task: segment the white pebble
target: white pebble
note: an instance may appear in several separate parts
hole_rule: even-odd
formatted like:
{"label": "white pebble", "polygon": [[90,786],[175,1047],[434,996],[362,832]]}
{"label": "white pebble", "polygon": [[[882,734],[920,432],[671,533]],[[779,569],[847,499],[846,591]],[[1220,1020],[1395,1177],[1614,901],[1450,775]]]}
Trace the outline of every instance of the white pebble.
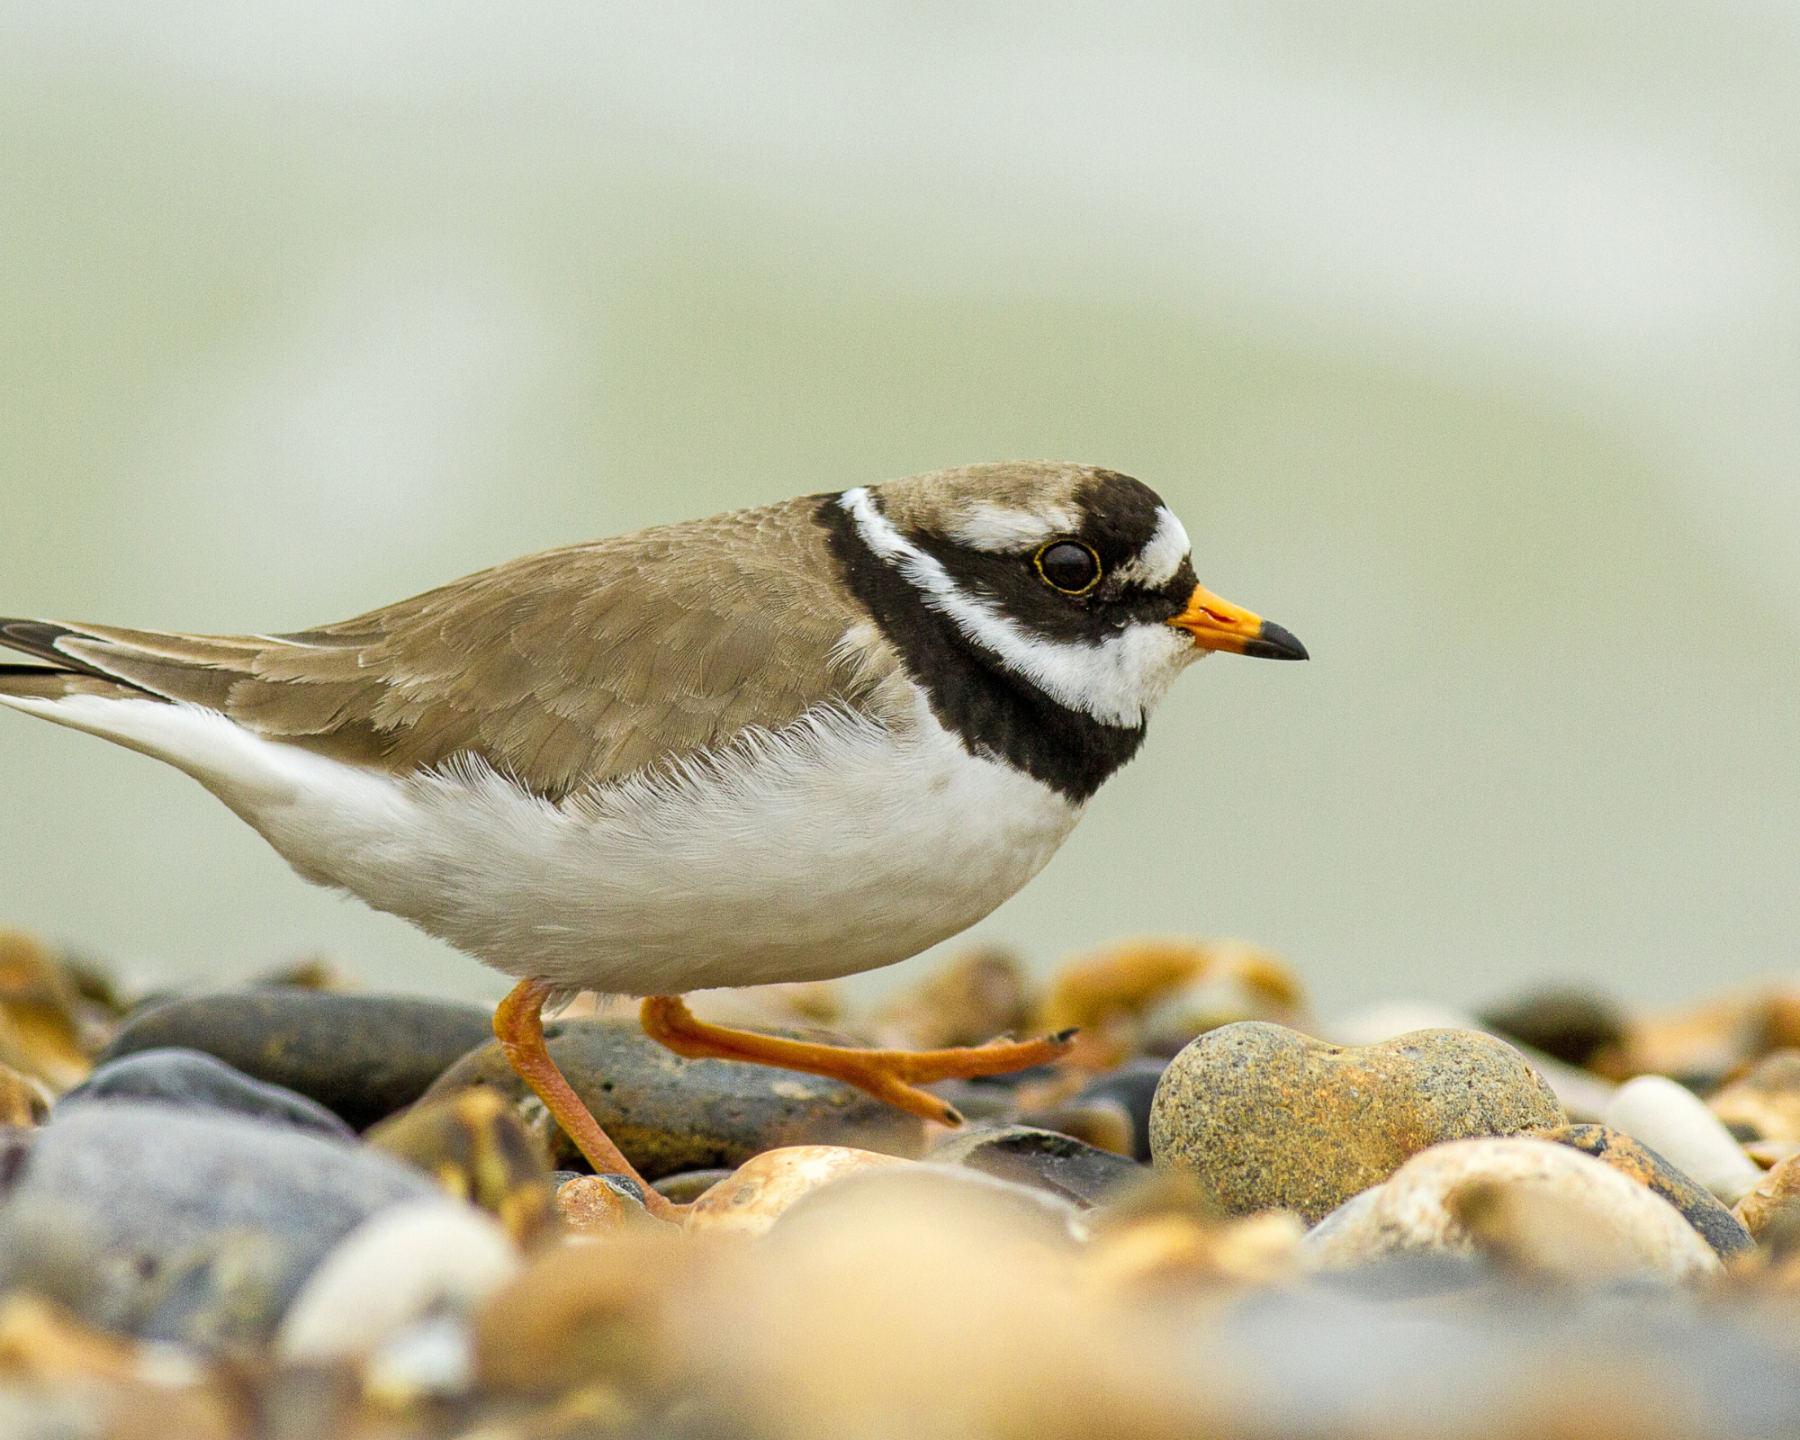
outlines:
{"label": "white pebble", "polygon": [[473,1339],[465,1321],[442,1313],[410,1324],[393,1335],[369,1358],[364,1375],[364,1392],[371,1398],[397,1407],[424,1397],[451,1399],[468,1394],[475,1382]]}
{"label": "white pebble", "polygon": [[319,1362],[370,1355],[404,1327],[438,1310],[466,1313],[518,1273],[522,1263],[517,1248],[496,1220],[474,1207],[449,1200],[429,1199],[393,1206],[373,1216],[339,1242],[314,1271],[285,1315],[276,1339],[277,1353],[290,1362]]}
{"label": "white pebble", "polygon": [[1758,1183],[1762,1172],[1727,1129],[1690,1090],[1665,1077],[1648,1075],[1636,1077],[1619,1088],[1604,1112],[1603,1123],[1630,1136],[1656,1152],[1728,1205],[1733,1205]]}

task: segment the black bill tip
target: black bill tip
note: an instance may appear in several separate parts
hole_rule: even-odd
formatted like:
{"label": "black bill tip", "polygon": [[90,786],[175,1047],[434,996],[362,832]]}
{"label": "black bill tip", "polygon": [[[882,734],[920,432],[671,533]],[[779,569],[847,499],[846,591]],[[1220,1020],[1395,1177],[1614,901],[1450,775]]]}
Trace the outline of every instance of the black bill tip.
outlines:
{"label": "black bill tip", "polygon": [[1266,620],[1261,623],[1257,638],[1245,644],[1243,652],[1246,656],[1283,660],[1306,660],[1310,657],[1305,647],[1293,634],[1279,625]]}

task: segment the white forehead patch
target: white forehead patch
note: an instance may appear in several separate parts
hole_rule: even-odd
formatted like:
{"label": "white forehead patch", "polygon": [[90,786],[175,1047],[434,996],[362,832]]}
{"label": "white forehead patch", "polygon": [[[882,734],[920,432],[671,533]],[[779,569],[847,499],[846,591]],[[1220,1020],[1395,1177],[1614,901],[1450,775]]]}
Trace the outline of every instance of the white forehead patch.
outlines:
{"label": "white forehead patch", "polygon": [[867,488],[859,487],[842,493],[839,503],[853,517],[859,536],[875,555],[891,564],[919,592],[926,605],[949,618],[963,634],[998,657],[1002,664],[1066,707],[1084,712],[1105,724],[1134,727],[1140,724],[1184,668],[1202,653],[1184,632],[1160,623],[1133,624],[1099,642],[1054,641],[1031,632],[987,600],[960,590],[938,560],[909,542],[877,508]]}
{"label": "white forehead patch", "polygon": [[1079,516],[1061,507],[1041,514],[977,501],[950,527],[949,538],[964,546],[989,553],[1010,554],[1032,550],[1058,535],[1071,533],[1079,528]]}
{"label": "white forehead patch", "polygon": [[1137,555],[1115,572],[1119,579],[1155,590],[1171,580],[1191,549],[1189,538],[1179,519],[1164,505],[1157,508],[1158,524],[1150,539]]}

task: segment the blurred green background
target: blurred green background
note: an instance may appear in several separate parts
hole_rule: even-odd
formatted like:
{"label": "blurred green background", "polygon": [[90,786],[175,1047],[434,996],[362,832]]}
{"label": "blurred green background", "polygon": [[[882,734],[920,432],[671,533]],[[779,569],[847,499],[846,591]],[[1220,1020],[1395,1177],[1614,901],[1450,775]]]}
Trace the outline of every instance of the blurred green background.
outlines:
{"label": "blurred green background", "polygon": [[[1294,629],[1316,657],[1304,668],[1217,657],[1189,674],[1152,724],[1150,741],[1043,876],[978,929],[1048,964],[1070,949],[1134,931],[1243,935],[1287,953],[1328,1009],[1392,994],[1466,1003],[1553,975],[1656,1004],[1797,964],[1800,923],[1792,834],[1800,811],[1800,485],[1800,12],[1785,4],[1277,3],[1165,6],[232,4],[0,6],[0,612],[201,631],[284,630],[339,618],[521,552],[668,520],[970,461],[1039,455],[1109,464],[1156,486],[1185,518],[1207,586]],[[299,882],[256,836],[174,771],[83,736],[0,714],[0,921],[83,946],[146,980],[226,980],[304,953],[327,952],[378,985],[489,996],[504,982],[401,924]]]}

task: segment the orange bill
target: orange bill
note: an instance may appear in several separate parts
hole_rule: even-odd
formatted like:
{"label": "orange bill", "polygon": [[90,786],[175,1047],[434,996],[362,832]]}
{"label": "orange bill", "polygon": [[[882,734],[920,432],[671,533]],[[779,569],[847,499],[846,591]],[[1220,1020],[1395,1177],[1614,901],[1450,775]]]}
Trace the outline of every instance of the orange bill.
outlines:
{"label": "orange bill", "polygon": [[1183,611],[1166,623],[1192,633],[1196,647],[1207,650],[1223,650],[1254,657],[1289,660],[1306,660],[1309,654],[1299,640],[1287,630],[1196,586]]}

